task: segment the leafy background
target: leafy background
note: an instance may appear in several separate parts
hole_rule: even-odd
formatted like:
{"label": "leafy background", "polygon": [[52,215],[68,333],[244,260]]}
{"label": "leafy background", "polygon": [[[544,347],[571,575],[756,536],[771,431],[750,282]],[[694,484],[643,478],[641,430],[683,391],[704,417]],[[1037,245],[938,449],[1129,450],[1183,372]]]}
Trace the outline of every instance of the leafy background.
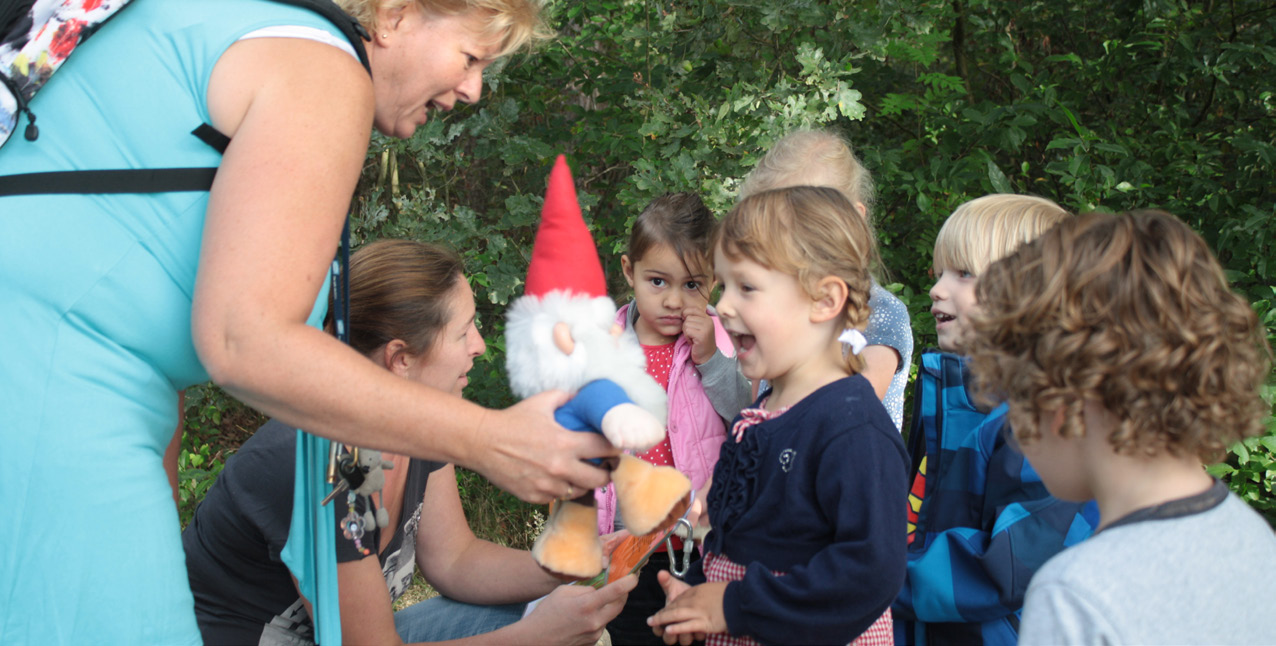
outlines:
{"label": "leafy background", "polygon": [[[431,121],[406,142],[374,136],[352,213],[356,242],[392,236],[442,242],[465,254],[489,351],[475,366],[467,396],[490,407],[512,404],[503,369],[502,312],[521,289],[548,172],[556,153],[569,155],[586,219],[596,236],[613,296],[626,296],[618,261],[629,225],[648,200],[669,191],[697,191],[719,215],[731,206],[740,180],[772,142],[795,127],[826,127],[848,137],[876,179],[880,196],[873,208],[891,288],[909,307],[919,348],[936,342],[927,296],[931,248],[942,220],[961,202],[991,192],[1029,193],[1052,198],[1073,211],[1163,208],[1188,221],[1214,248],[1236,290],[1248,299],[1276,342],[1276,182],[1276,6],[1260,1],[1092,1],[895,0],[835,2],[768,0],[604,0],[550,4],[559,38],[536,51],[489,68],[483,102]],[[184,519],[237,445],[262,419],[210,385],[188,395],[180,481]],[[482,478],[462,470],[458,474],[467,511],[480,536],[524,547],[537,531],[539,510],[490,487]],[[1276,422],[1268,415],[1266,436],[1244,441],[1211,471],[1275,523]],[[1269,379],[1264,394],[1272,401],[1276,380]]]}

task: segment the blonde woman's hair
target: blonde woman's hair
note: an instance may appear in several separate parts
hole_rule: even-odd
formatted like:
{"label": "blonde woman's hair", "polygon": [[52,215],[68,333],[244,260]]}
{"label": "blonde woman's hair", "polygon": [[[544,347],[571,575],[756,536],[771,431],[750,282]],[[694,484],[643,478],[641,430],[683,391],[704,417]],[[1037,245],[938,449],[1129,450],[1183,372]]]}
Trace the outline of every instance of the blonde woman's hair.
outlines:
{"label": "blonde woman's hair", "polygon": [[356,19],[373,34],[377,29],[377,12],[381,9],[394,9],[404,7],[413,2],[427,15],[454,16],[473,10],[486,14],[488,17],[481,34],[499,43],[498,51],[494,58],[500,58],[553,37],[553,32],[545,22],[542,0],[334,0],[337,5]]}
{"label": "blonde woman's hair", "polygon": [[1160,211],[1138,211],[1126,214],[1088,214],[1070,218],[1010,256],[990,266],[976,284],[980,311],[973,319],[972,370],[986,400],[1009,401],[1011,428],[1022,443],[1040,439],[1039,415],[1062,409],[1064,437],[1084,435],[1083,407],[1086,400],[1096,401],[1118,421],[1107,439],[1116,452],[1129,455],[1190,455],[1209,463],[1222,457],[1233,442],[1262,433],[1268,406],[1258,394],[1270,367],[1271,353],[1250,303],[1230,289],[1221,267],[1202,238],[1174,216]]}
{"label": "blonde woman's hair", "polygon": [[991,194],[962,203],[945,221],[936,238],[933,257],[933,268],[937,274],[945,269],[964,270],[978,276],[992,263],[1014,252],[1018,247],[1035,239],[1059,222],[1069,217],[1070,213],[1051,200],[1037,196],[1006,194]]}
{"label": "blonde woman's hair", "polygon": [[[818,283],[830,275],[846,283],[848,292],[838,329],[853,328],[864,331],[871,310],[868,305],[872,284],[870,271],[872,240],[867,224],[843,193],[830,187],[797,186],[760,192],[743,199],[722,220],[715,235],[714,249],[720,249],[728,259],[746,259],[773,270],[794,276],[810,298],[819,299]],[[847,364],[851,374],[861,373],[863,366],[859,356],[847,353]]]}

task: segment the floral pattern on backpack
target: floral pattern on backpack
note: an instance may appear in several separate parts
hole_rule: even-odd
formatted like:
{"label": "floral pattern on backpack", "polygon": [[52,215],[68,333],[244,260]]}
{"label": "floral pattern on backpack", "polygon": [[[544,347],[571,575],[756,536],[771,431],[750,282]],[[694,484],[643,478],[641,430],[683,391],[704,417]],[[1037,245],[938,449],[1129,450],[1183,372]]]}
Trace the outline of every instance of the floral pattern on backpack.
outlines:
{"label": "floral pattern on backpack", "polygon": [[0,16],[0,87],[0,146],[6,142],[17,127],[20,113],[26,113],[28,121],[25,137],[33,142],[38,135],[35,116],[29,108],[29,101],[67,59],[73,50],[86,40],[103,23],[128,4],[130,0],[15,0]]}

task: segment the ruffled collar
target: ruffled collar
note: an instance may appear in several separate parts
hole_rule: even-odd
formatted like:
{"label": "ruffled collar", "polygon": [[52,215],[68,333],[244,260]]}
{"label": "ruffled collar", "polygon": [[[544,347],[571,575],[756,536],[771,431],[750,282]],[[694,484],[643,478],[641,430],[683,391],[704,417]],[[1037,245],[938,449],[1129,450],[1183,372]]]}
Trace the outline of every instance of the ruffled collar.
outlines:
{"label": "ruffled collar", "polygon": [[777,417],[789,410],[793,406],[788,406],[775,411],[768,411],[764,407],[769,397],[761,398],[756,406],[743,409],[739,412],[739,417],[732,426],[732,435],[736,444],[741,441],[747,429],[760,423]]}

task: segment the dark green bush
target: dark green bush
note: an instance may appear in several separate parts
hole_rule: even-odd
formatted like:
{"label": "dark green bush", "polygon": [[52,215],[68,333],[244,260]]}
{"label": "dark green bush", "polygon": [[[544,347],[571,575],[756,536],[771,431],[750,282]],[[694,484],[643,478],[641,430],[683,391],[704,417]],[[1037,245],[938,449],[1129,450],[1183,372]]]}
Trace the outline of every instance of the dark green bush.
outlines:
{"label": "dark green bush", "polygon": [[[1225,3],[1148,0],[1139,3],[960,0],[949,2],[770,0],[699,0],[680,2],[606,0],[554,4],[560,37],[539,52],[490,69],[483,103],[431,121],[407,142],[375,137],[355,207],[355,238],[404,237],[448,243],[465,254],[489,351],[472,376],[470,396],[489,406],[510,403],[503,367],[502,312],[521,290],[548,170],[556,153],[567,153],[616,298],[626,297],[618,260],[631,220],[648,200],[668,191],[695,190],[719,213],[731,206],[739,182],[770,143],[795,127],[835,128],[850,139],[878,181],[879,199],[874,210],[892,288],[909,307],[920,348],[935,342],[927,295],[933,239],[946,214],[963,201],[991,192],[1024,192],[1052,198],[1074,211],[1164,208],[1191,223],[1215,249],[1236,289],[1252,302],[1272,337],[1276,337],[1276,263],[1271,262],[1276,231],[1276,93],[1276,7],[1254,0]],[[1262,512],[1272,512],[1273,436],[1240,445],[1216,472]],[[474,481],[461,479],[467,495],[483,497]],[[493,499],[496,508],[518,509],[513,499]],[[512,534],[523,531],[523,521],[510,521]]]}
{"label": "dark green bush", "polygon": [[182,526],[186,526],[192,518],[195,509],[224,467],[226,460],[266,419],[263,415],[232,398],[216,385],[206,384],[187,389],[183,404],[183,436],[178,462],[178,480],[179,514]]}

